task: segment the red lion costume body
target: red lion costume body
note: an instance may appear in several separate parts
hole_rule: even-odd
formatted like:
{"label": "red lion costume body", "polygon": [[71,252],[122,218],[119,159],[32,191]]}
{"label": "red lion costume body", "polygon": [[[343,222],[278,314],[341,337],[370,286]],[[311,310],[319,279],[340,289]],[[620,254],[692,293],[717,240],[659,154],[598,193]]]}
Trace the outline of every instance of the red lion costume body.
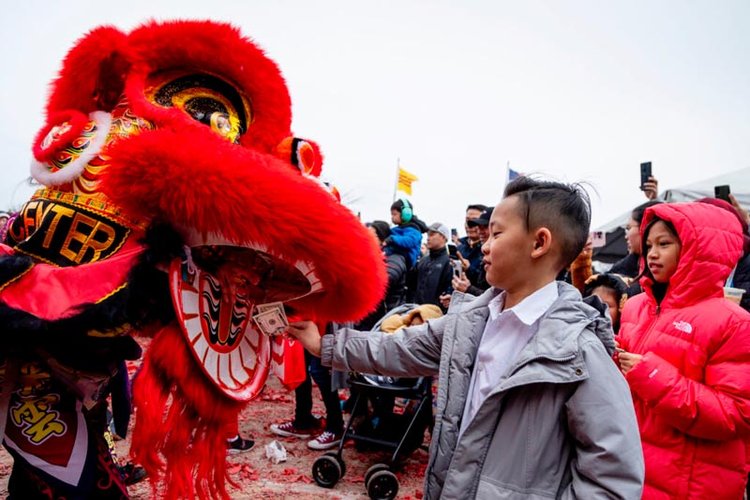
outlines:
{"label": "red lion costume body", "polygon": [[132,451],[154,479],[157,494],[171,496],[225,497],[225,440],[241,409],[261,391],[269,371],[273,339],[259,332],[251,317],[257,305],[283,301],[289,313],[322,321],[345,321],[365,316],[382,296],[385,280],[380,252],[369,233],[318,178],[322,159],[315,144],[291,136],[290,96],[277,66],[233,27],[220,23],[184,21],[146,24],[127,34],[110,27],[97,28],[81,39],[66,58],[47,105],[47,123],[34,142],[32,175],[43,185],[9,225],[5,242],[0,247],[0,321],[5,347],[0,355],[0,433],[15,462],[8,489],[19,496],[125,496],[102,440],[103,410],[110,380],[125,359],[137,358],[141,351],[130,335],[153,336],[133,389],[137,412]]}

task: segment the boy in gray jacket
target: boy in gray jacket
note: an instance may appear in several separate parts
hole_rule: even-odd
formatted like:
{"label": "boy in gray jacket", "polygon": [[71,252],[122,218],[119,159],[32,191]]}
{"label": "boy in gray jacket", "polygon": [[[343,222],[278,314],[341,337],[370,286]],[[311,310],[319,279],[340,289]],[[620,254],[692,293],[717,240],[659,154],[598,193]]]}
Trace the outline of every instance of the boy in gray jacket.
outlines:
{"label": "boy in gray jacket", "polygon": [[630,391],[611,358],[614,348],[613,333],[608,318],[582,301],[577,289],[554,279],[578,255],[586,242],[590,223],[590,202],[580,187],[520,177],[507,186],[503,199],[494,209],[490,223],[490,238],[482,247],[486,279],[493,287],[477,298],[454,293],[448,314],[434,321],[390,335],[344,329],[321,338],[313,322],[297,322],[288,329],[311,352],[336,369],[396,376],[438,375],[437,411],[425,481],[425,498],[531,499],[536,498],[640,498],[644,476],[644,463]]}

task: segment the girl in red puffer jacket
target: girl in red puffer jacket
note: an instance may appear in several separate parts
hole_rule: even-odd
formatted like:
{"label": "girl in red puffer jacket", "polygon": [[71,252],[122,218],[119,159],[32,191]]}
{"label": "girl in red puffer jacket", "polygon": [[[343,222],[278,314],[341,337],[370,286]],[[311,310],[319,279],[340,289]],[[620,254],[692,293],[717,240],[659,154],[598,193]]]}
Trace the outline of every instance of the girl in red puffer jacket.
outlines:
{"label": "girl in red puffer jacket", "polygon": [[646,467],[646,480],[643,497],[647,499],[723,499],[742,499],[746,480],[746,442],[750,437],[750,314],[723,297],[723,285],[741,254],[742,236],[739,221],[727,212],[706,203],[660,204],[647,210],[641,226],[645,267],[642,273],[641,283],[645,292],[630,299],[623,310],[619,338],[618,361],[631,389],[639,423]]}

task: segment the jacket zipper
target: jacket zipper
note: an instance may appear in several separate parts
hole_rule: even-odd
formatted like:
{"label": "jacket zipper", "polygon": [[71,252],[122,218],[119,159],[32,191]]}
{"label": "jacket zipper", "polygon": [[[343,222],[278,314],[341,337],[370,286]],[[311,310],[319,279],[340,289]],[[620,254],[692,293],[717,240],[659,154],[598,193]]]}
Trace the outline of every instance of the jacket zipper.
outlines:
{"label": "jacket zipper", "polygon": [[630,352],[645,354],[642,351],[644,345],[646,345],[646,341],[649,339],[652,332],[659,318],[661,307],[659,303],[656,308],[655,316],[646,332],[641,336],[637,340]]}

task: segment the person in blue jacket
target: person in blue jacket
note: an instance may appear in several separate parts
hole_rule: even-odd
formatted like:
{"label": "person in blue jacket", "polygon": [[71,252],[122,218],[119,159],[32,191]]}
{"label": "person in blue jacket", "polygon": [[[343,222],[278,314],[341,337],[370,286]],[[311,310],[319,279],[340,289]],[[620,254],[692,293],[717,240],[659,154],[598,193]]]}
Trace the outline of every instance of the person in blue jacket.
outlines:
{"label": "person in blue jacket", "polygon": [[391,206],[391,219],[394,225],[391,229],[391,235],[386,239],[384,250],[386,255],[397,254],[403,255],[406,259],[408,268],[411,269],[419,259],[421,252],[422,233],[427,232],[427,227],[425,223],[419,219],[414,213],[412,204],[407,199],[403,198],[395,201]]}

